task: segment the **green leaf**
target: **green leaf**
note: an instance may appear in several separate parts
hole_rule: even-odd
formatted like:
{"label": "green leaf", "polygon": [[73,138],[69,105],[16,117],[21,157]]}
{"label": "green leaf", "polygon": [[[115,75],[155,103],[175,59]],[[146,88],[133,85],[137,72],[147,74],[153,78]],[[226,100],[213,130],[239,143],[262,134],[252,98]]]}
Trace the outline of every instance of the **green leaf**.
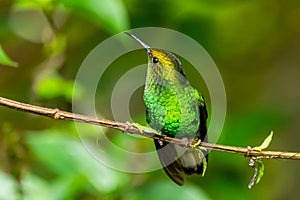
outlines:
{"label": "green leaf", "polygon": [[84,193],[87,187],[88,187],[89,181],[87,178],[80,174],[74,174],[76,175],[67,176],[63,176],[54,181],[52,185],[52,194],[51,199],[76,199],[76,196],[81,193]]}
{"label": "green leaf", "polygon": [[62,77],[55,73],[54,73],[50,75],[47,75],[47,77],[43,77],[43,78],[37,85],[36,91],[39,96],[46,99],[50,99],[58,97],[63,97],[67,99],[67,100],[71,100],[72,99],[73,89],[73,83],[74,82],[63,79]]}
{"label": "green leaf", "polygon": [[29,0],[18,0],[17,2],[18,8],[28,9],[29,8],[42,8],[43,10],[47,10],[52,9],[61,4],[62,4],[67,8],[71,8],[74,12],[79,14],[85,17],[99,25],[105,29],[109,32],[113,34],[121,32],[129,29],[129,16],[127,10],[125,6],[121,0],[75,0],[77,1],[71,0],[55,0],[57,1],[49,0],[37,0],[33,1]]}
{"label": "green leaf", "polygon": [[263,162],[259,159],[257,160],[256,161],[258,171],[257,178],[255,184],[258,184],[263,176],[264,174],[264,166]]}
{"label": "green leaf", "polygon": [[15,62],[10,59],[6,54],[2,48],[0,44],[0,64],[7,65],[5,66],[17,67],[18,65],[19,64]]}
{"label": "green leaf", "polygon": [[273,135],[273,131],[271,131],[271,132],[268,136],[263,142],[260,146],[254,147],[254,150],[261,151],[269,147],[270,144],[272,140]]}
{"label": "green leaf", "polygon": [[3,173],[0,169],[0,184],[1,188],[0,193],[0,199],[5,199],[10,200],[17,199],[17,194],[16,192],[17,184],[13,177],[11,175]]}
{"label": "green leaf", "polygon": [[[105,193],[113,192],[120,187],[128,184],[128,178],[127,174],[116,171],[96,161],[87,151],[79,140],[75,140],[73,137],[65,135],[63,132],[58,132],[54,130],[50,130],[46,131],[41,131],[29,134],[28,143],[32,150],[39,160],[53,172],[56,174],[57,180],[62,180],[57,182],[58,185],[63,182],[69,185],[68,188],[75,188],[70,194],[61,193],[62,196],[69,195],[76,195],[76,193],[80,193],[79,186],[82,187],[92,185],[98,192]],[[88,184],[83,184],[85,182]]]}
{"label": "green leaf", "polygon": [[260,147],[261,149],[265,149],[268,148],[268,147],[270,144],[272,140],[273,135],[273,131],[271,131],[271,133],[269,135],[264,141]]}
{"label": "green leaf", "polygon": [[196,200],[208,200],[210,199],[207,195],[204,190],[203,190],[198,186],[193,185],[188,183],[181,187],[176,186],[173,182],[169,180],[164,180],[166,181],[156,181],[154,182],[156,183],[148,184],[144,187],[140,187],[139,189],[132,192],[127,192],[127,193],[124,199],[138,200],[142,199],[145,200],[162,199],[183,200],[181,199]]}
{"label": "green leaf", "polygon": [[22,181],[22,187],[24,191],[24,197],[23,199],[37,200],[41,199],[46,200],[54,199],[53,197],[54,193],[51,190],[51,183],[47,180],[40,177],[34,174],[29,172],[29,173],[24,174]]}
{"label": "green leaf", "polygon": [[19,9],[24,9],[41,8],[45,10],[50,9],[52,9],[54,4],[54,1],[52,0],[33,0],[35,1],[29,0],[15,0],[16,4],[14,5],[17,5]]}
{"label": "green leaf", "polygon": [[112,34],[117,33],[129,29],[129,19],[128,14],[124,5],[121,0],[79,0],[76,1],[72,0],[60,0],[65,6],[70,8],[87,17],[91,20],[95,22],[103,27]]}

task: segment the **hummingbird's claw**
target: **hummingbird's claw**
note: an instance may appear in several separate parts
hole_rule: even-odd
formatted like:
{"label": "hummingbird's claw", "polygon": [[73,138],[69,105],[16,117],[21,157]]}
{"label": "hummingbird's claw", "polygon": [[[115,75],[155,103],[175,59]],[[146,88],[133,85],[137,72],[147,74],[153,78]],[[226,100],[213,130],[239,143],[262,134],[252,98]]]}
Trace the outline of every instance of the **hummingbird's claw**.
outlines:
{"label": "hummingbird's claw", "polygon": [[[138,129],[139,134],[140,133],[143,133],[144,132],[144,128],[146,128],[141,125],[137,123],[130,123],[130,125],[137,129]],[[129,123],[128,121],[127,123]]]}
{"label": "hummingbird's claw", "polygon": [[199,147],[201,143],[201,139],[195,139],[195,140],[191,146],[193,147],[191,148],[198,148]]}

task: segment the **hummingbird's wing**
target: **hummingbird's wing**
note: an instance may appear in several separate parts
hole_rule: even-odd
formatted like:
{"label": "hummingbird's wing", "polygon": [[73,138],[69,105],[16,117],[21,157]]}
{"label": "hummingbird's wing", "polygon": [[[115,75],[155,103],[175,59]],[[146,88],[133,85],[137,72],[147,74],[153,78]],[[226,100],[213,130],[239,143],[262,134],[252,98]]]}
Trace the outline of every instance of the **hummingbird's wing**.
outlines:
{"label": "hummingbird's wing", "polygon": [[197,134],[197,135],[201,140],[202,141],[206,142],[208,141],[206,135],[207,137],[207,121],[208,115],[204,98],[198,91],[199,90],[194,89],[194,92],[196,97],[198,101],[199,109],[199,113],[200,123],[199,128]]}
{"label": "hummingbird's wing", "polygon": [[184,170],[182,167],[181,161],[178,158],[178,154],[176,149],[176,145],[172,143],[170,143],[154,140],[155,146],[157,150],[158,156],[161,163],[165,172],[173,181],[179,185],[183,185],[184,181]]}
{"label": "hummingbird's wing", "polygon": [[[197,133],[197,137],[202,141],[204,142],[208,142],[207,131],[207,121],[208,115],[206,107],[206,104],[204,98],[200,93],[198,90],[194,89],[195,95],[198,101],[199,107],[199,113],[200,123],[199,128]],[[202,151],[203,154],[205,155],[207,163],[208,161],[208,154],[206,151]],[[198,153],[199,155],[199,152]]]}

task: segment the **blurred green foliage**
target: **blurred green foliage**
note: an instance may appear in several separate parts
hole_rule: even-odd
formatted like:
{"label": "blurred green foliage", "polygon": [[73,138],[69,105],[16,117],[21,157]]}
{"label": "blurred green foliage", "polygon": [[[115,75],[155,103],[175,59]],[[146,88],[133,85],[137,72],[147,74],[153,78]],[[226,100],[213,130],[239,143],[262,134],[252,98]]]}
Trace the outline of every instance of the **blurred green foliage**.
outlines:
{"label": "blurred green foliage", "polygon": [[[299,151],[300,92],[299,88],[300,28],[300,3],[296,0],[250,1],[190,0],[182,1],[164,0],[160,1],[148,0],[81,0],[77,1],[65,0],[0,0],[0,95],[14,99],[47,107],[57,107],[63,110],[72,110],[72,90],[75,77],[80,65],[89,52],[102,41],[114,34],[133,28],[151,26],[170,28],[186,34],[199,42],[207,50],[218,66],[225,84],[228,102],[228,109],[226,123],[218,143],[239,146],[258,146],[270,131],[274,129],[274,137],[269,149]],[[53,120],[0,107],[0,199],[91,199],[228,199],[232,200],[251,199],[279,200],[284,199],[299,199],[299,170],[300,164],[295,161],[264,160],[265,175],[259,184],[249,191],[246,187],[254,173],[248,165],[248,160],[238,155],[215,152],[211,152],[206,177],[194,176],[189,178],[185,186],[179,187],[172,183],[161,170],[142,174],[134,174],[116,171],[105,166],[95,160],[86,152],[78,137],[73,123]],[[106,84],[99,86],[96,99],[99,115],[111,119],[110,99],[113,87],[118,79],[133,66],[144,63],[147,56],[141,52],[133,52],[120,58],[109,67],[102,78]],[[105,130],[106,134],[118,146],[128,146],[138,152],[143,152],[153,148],[151,141],[143,141],[124,135],[112,130]],[[145,123],[142,95],[142,89],[138,89],[131,99],[130,106],[131,116],[138,122]],[[209,93],[198,76],[194,76],[193,70],[186,66],[187,76],[192,84],[203,91],[205,97],[209,100]],[[83,88],[74,96],[79,99],[83,96],[88,88]],[[92,130],[91,126],[85,126],[86,133]],[[19,67],[15,68],[5,66],[16,66],[17,62]],[[119,158],[113,151],[112,156]],[[125,159],[119,156],[120,162]]]}
{"label": "blurred green foliage", "polygon": [[0,45],[0,63],[3,65],[11,66],[13,67],[17,67],[17,63],[13,61],[8,57]]}

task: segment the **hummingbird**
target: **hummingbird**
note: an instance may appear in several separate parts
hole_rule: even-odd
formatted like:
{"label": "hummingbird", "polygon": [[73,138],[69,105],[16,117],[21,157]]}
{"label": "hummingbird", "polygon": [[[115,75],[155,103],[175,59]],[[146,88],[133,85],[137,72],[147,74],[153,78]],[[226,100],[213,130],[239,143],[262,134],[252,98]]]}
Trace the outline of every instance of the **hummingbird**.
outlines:
{"label": "hummingbird", "polygon": [[[199,91],[192,87],[187,79],[180,61],[173,53],[165,50],[150,47],[137,37],[131,33],[125,32],[142,46],[146,50],[148,58],[148,63],[146,79],[143,97],[146,109],[146,120],[150,127],[158,131],[162,134],[170,137],[186,139],[193,139],[199,141],[207,141],[207,127],[206,123],[208,115],[204,98]],[[183,147],[177,144],[154,140],[155,145],[158,155],[160,161],[166,174],[177,184],[181,186],[184,182],[185,175],[199,174],[203,174],[203,159],[207,160],[208,156],[204,150],[200,151],[191,147]]]}

